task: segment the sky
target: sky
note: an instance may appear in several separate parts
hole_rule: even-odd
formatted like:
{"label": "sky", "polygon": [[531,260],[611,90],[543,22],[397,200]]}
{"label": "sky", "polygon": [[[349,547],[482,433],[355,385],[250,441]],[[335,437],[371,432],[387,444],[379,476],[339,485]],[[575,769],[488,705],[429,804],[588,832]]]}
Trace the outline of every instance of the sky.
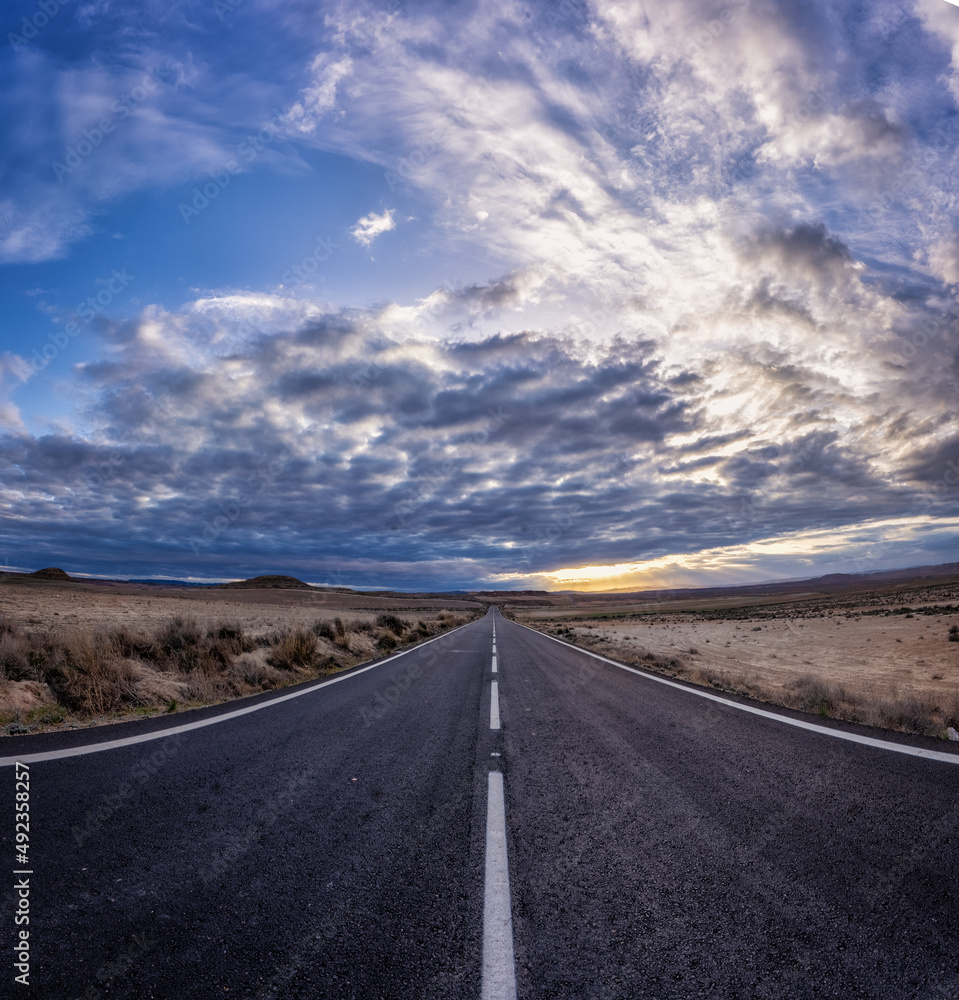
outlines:
{"label": "sky", "polygon": [[298,0],[11,0],[3,5],[0,94],[0,566],[24,571],[54,565],[76,574],[211,581],[282,572],[325,585],[416,590],[676,588],[866,572],[959,560],[959,6],[945,0],[557,0],[331,2]]}

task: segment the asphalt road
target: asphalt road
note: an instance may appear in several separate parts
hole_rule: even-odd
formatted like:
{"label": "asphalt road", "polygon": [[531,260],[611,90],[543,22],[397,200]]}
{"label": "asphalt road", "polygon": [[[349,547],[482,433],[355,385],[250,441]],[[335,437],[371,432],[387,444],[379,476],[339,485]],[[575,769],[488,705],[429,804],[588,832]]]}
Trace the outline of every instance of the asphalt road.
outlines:
{"label": "asphalt road", "polygon": [[[3,995],[72,1000],[107,998],[510,998],[573,998],[838,998],[959,999],[959,759],[925,759],[790,726],[630,673],[505,620],[494,611],[487,617],[403,655],[290,699],[286,691],[245,704],[280,703],[198,728],[104,751],[30,762],[30,991],[14,980],[14,895],[5,895]],[[230,715],[235,706],[98,730],[3,740],[4,762]],[[10,805],[0,830],[13,873],[14,768],[1,769]],[[501,772],[506,835],[497,842],[494,791],[489,771]],[[492,682],[496,681],[500,729],[491,729]],[[942,752],[943,743],[898,739]],[[490,657],[496,624],[496,674]]]}

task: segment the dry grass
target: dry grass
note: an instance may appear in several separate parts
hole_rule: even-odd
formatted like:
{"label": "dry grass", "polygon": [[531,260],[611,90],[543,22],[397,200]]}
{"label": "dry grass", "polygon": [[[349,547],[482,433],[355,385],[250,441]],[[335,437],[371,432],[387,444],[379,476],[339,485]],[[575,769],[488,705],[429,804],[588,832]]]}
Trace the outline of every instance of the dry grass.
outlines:
{"label": "dry grass", "polygon": [[44,725],[79,724],[211,704],[284,686],[344,669],[403,644],[413,642],[470,620],[444,611],[429,625],[420,620],[415,626],[394,615],[381,615],[375,623],[368,619],[317,621],[310,627],[285,625],[254,635],[237,622],[225,621],[202,625],[191,617],[174,616],[150,629],[64,627],[31,631],[0,618],[0,724],[16,730]]}
{"label": "dry grass", "polygon": [[302,629],[298,629],[278,637],[267,659],[269,665],[280,670],[313,669],[320,661],[319,643],[317,637],[313,632]]}
{"label": "dry grass", "polygon": [[12,631],[4,631],[0,636],[0,674],[12,680],[29,680],[34,674],[31,664],[30,657],[32,647],[26,636]]}
{"label": "dry grass", "polygon": [[[575,630],[563,626],[547,629],[568,641],[622,662],[720,691],[846,721],[915,734],[944,737],[948,726],[959,730],[959,693],[953,689],[935,693],[907,691],[864,682],[844,683],[834,682],[810,672],[797,676],[783,686],[770,685],[756,669],[739,670],[710,667],[675,656],[668,657],[648,651],[640,646],[610,642],[587,627]],[[699,652],[689,648],[690,656]]]}

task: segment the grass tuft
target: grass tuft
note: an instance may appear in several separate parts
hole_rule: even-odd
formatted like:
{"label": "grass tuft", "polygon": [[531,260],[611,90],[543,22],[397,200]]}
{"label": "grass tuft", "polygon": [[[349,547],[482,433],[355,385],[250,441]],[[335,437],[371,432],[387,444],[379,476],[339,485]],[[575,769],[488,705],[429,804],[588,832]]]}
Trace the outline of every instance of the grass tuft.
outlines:
{"label": "grass tuft", "polygon": [[401,636],[410,625],[395,615],[389,614],[379,615],[376,621],[376,625],[388,629],[396,636]]}
{"label": "grass tuft", "polygon": [[298,629],[281,635],[267,659],[268,664],[280,670],[290,671],[311,669],[316,666],[319,658],[317,637],[312,631]]}

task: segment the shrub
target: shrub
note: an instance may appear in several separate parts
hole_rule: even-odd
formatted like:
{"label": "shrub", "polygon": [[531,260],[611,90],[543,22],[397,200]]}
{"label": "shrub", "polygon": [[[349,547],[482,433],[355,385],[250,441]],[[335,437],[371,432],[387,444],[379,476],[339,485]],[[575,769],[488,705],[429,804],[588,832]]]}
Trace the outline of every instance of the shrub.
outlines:
{"label": "shrub", "polygon": [[256,646],[256,640],[245,634],[241,626],[234,623],[220,623],[204,632],[194,621],[176,617],[158,629],[153,638],[131,635],[121,629],[112,633],[112,641],[119,654],[127,658],[138,659],[151,664],[162,670],[185,673],[199,671],[211,674],[221,673],[239,654],[252,651]]}
{"label": "shrub", "polygon": [[281,637],[274,647],[267,660],[270,665],[282,670],[309,669],[316,666],[318,657],[318,647],[317,638],[312,631],[300,629],[288,633]]}
{"label": "shrub", "polygon": [[194,620],[175,616],[160,631],[157,636],[157,641],[162,644],[162,649],[168,653],[176,653],[198,644],[202,636],[201,631]]}
{"label": "shrub", "polygon": [[390,650],[395,648],[398,644],[397,638],[390,632],[388,631],[381,634],[377,641],[377,647],[382,650]]}
{"label": "shrub", "polygon": [[234,654],[241,651],[234,647],[232,640],[222,640],[208,636],[206,641],[197,647],[195,660],[197,669],[208,674],[220,674],[233,662]]}
{"label": "shrub", "polygon": [[942,706],[942,715],[945,724],[954,728],[959,729],[959,693],[953,693],[946,697],[946,701]]}
{"label": "shrub", "polygon": [[122,628],[111,630],[110,635],[110,640],[117,654],[125,658],[157,662],[163,657],[163,651],[157,644],[156,640],[142,635],[135,635]]}
{"label": "shrub", "polygon": [[409,624],[393,614],[385,614],[379,616],[376,621],[377,626],[387,628],[397,636],[401,636]]}
{"label": "shrub", "polygon": [[335,638],[335,633],[330,624],[321,621],[317,621],[312,625],[311,630],[317,637],[326,639],[332,642]]}
{"label": "shrub", "polygon": [[31,658],[32,644],[25,635],[9,631],[2,631],[0,635],[0,676],[5,676],[12,680],[33,680],[38,679],[39,675],[35,665],[36,657]]}
{"label": "shrub", "polygon": [[876,724],[889,728],[920,734],[932,734],[938,732],[939,727],[935,725],[933,718],[935,707],[928,699],[918,696],[879,698],[866,706],[867,721],[871,724]]}
{"label": "shrub", "polygon": [[811,674],[804,674],[790,683],[788,688],[791,692],[790,702],[793,706],[805,711],[817,711],[821,709],[828,710],[835,706],[836,696],[831,686],[819,678]]}
{"label": "shrub", "polygon": [[675,660],[670,660],[668,665],[670,669],[667,673],[671,672],[678,677],[689,680],[696,684],[726,691],[731,691],[738,686],[726,670],[695,666],[688,668],[682,663]]}
{"label": "shrub", "polygon": [[136,672],[133,664],[118,656],[109,634],[76,632],[67,636],[60,642],[48,642],[44,675],[59,701],[69,709],[85,714],[100,714],[116,710],[136,701]]}
{"label": "shrub", "polygon": [[194,620],[185,620],[179,616],[173,618],[156,633],[155,640],[157,650],[156,663],[162,669],[170,669],[185,672],[196,670],[200,665],[199,645],[203,634]]}
{"label": "shrub", "polygon": [[213,675],[195,671],[186,681],[185,693],[188,700],[203,703],[209,703],[232,697],[243,693],[231,679],[220,675]]}
{"label": "shrub", "polygon": [[949,629],[948,640],[951,641],[959,642],[959,626],[954,625]]}
{"label": "shrub", "polygon": [[208,632],[208,638],[215,640],[225,650],[234,655],[251,652],[255,648],[256,644],[252,638],[246,635],[242,627],[237,623],[220,623]]}
{"label": "shrub", "polygon": [[266,691],[279,687],[283,680],[283,674],[274,667],[255,660],[244,657],[232,665],[229,672],[236,677],[254,689]]}

